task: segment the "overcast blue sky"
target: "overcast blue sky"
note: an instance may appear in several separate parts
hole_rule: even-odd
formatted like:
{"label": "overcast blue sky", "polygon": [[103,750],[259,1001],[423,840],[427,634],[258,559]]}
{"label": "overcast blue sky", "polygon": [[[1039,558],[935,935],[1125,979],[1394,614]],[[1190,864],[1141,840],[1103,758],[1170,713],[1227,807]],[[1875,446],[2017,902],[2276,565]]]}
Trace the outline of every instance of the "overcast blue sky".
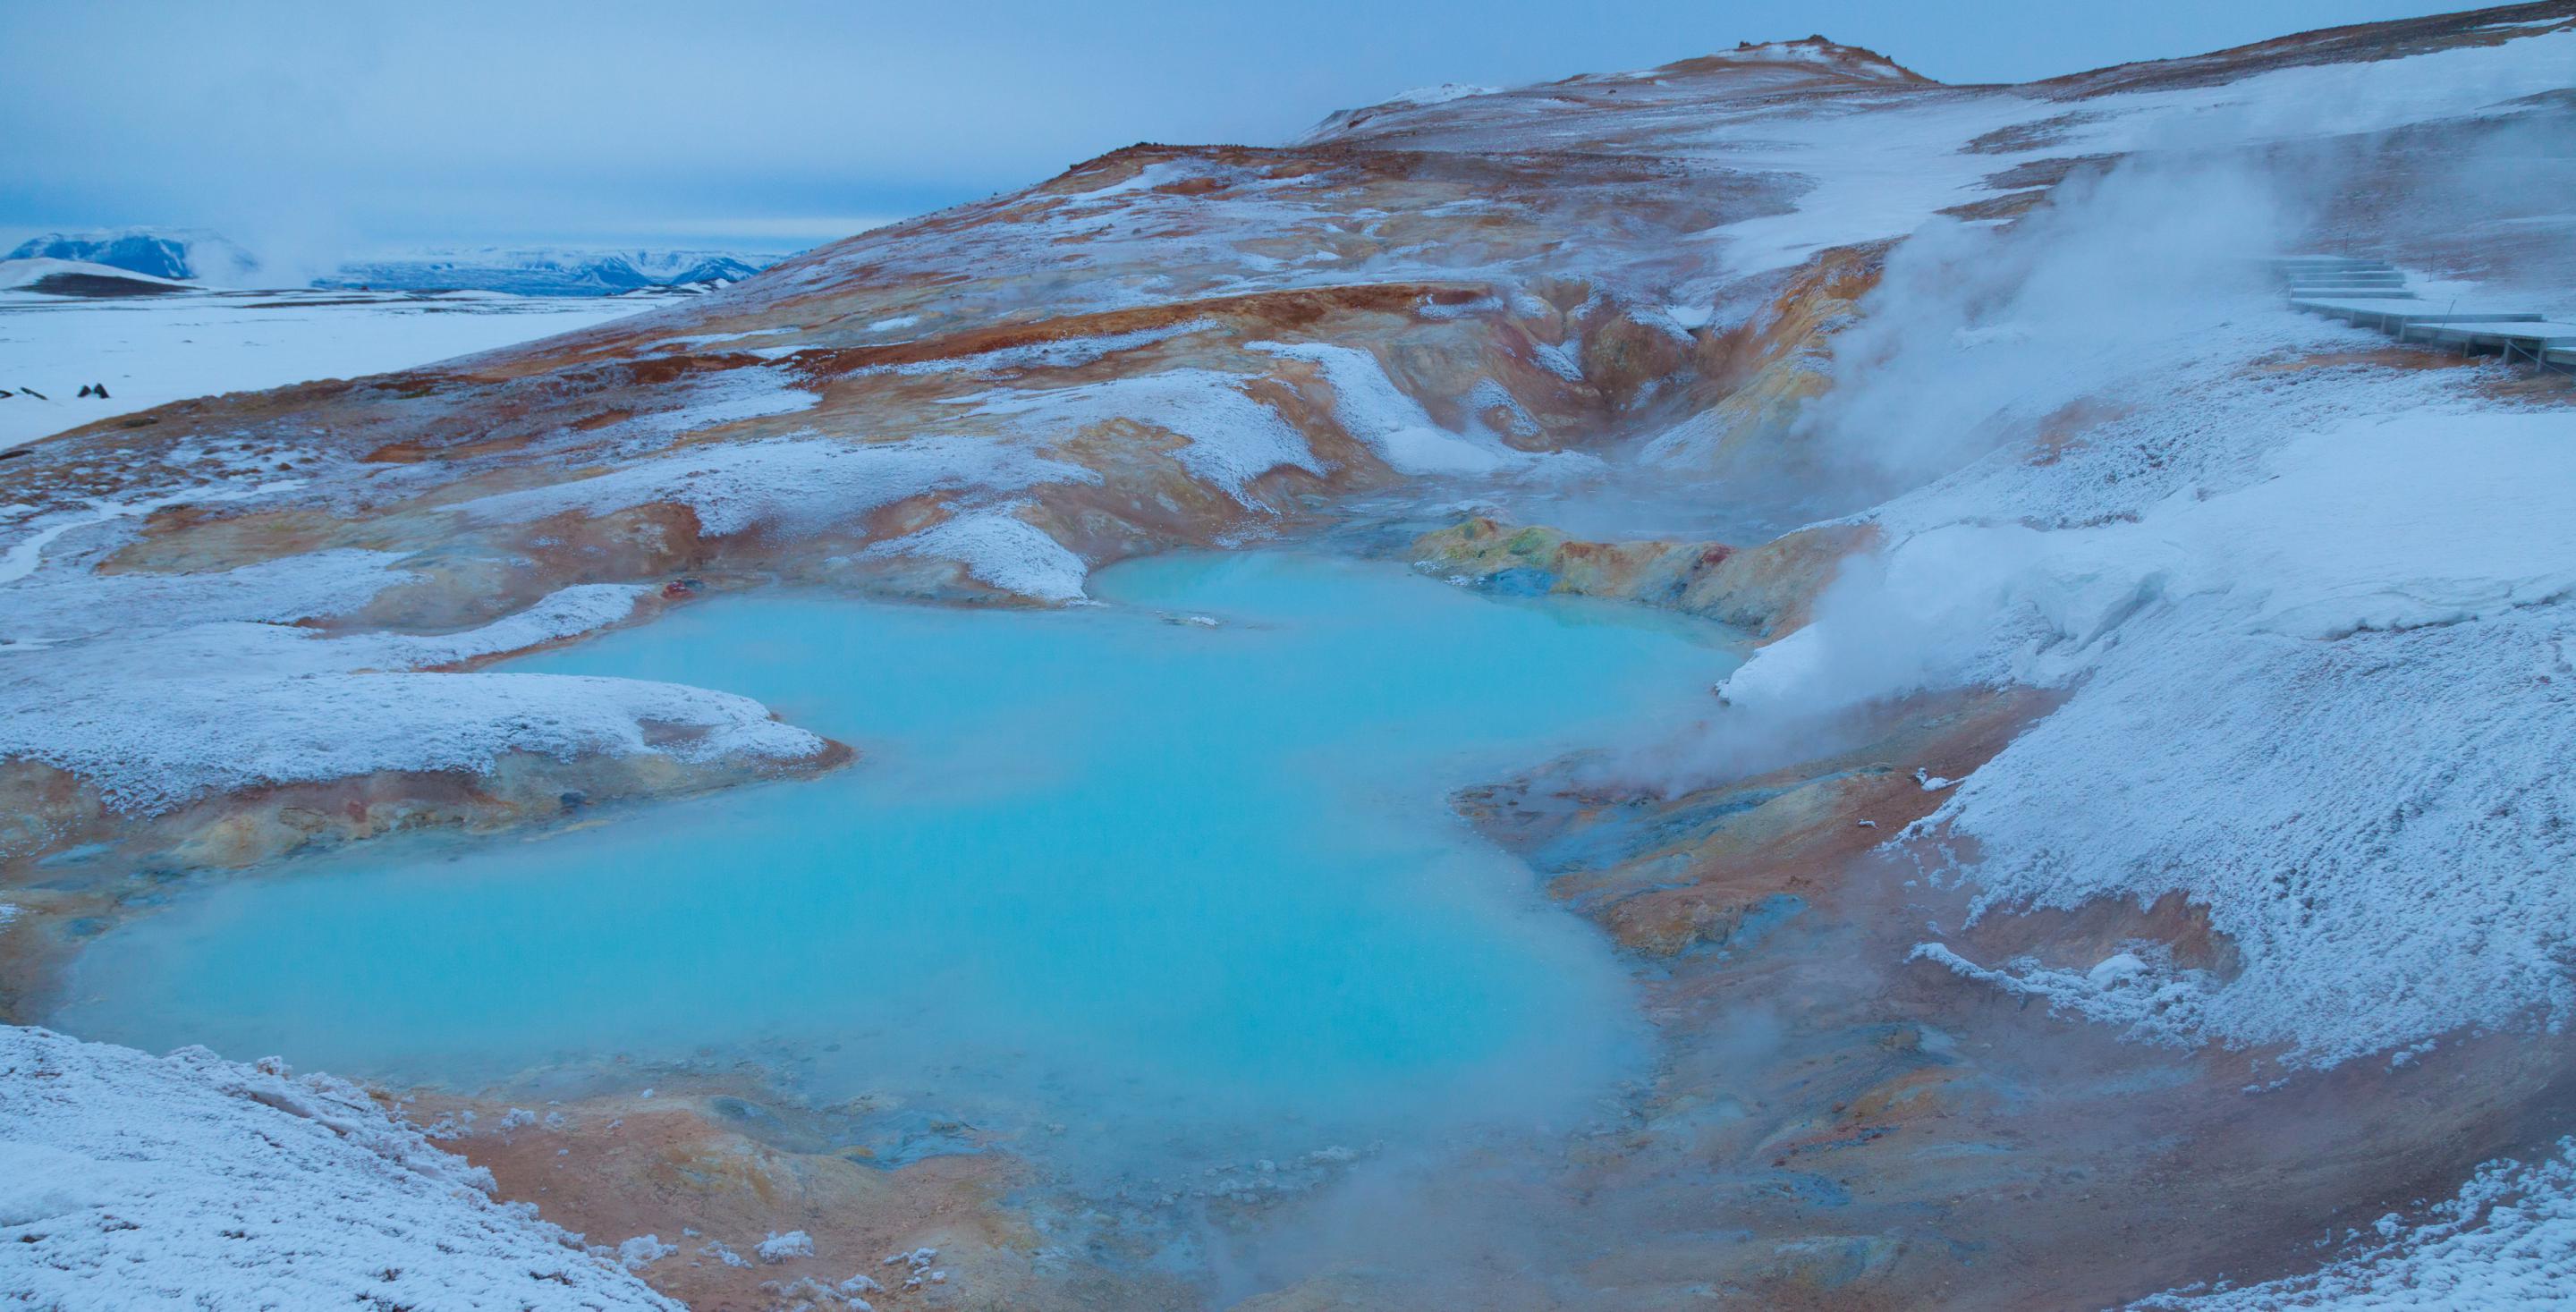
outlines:
{"label": "overcast blue sky", "polygon": [[1134,141],[1277,143],[1334,110],[1442,80],[1506,85],[1657,64],[1749,41],[1822,34],[1873,48],[1941,81],[2011,81],[2232,45],[2310,28],[2461,7],[2396,0],[2167,0],[2119,5],[2057,0],[1927,3],[1923,0],[1626,0],[1592,7],[1560,0],[1313,0],[1292,4],[1102,0],[1043,3],[484,3],[392,5],[1,0],[0,238],[49,227],[142,224],[216,227],[268,252],[309,257],[409,245],[547,240],[794,247],[1038,180],[1076,161]]}

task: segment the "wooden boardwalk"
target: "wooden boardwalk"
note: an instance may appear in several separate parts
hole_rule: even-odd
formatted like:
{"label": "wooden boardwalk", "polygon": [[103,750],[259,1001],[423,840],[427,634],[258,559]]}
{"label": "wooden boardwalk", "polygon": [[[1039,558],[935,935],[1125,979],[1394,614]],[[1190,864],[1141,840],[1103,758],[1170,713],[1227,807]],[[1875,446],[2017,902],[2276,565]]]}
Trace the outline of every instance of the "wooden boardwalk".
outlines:
{"label": "wooden boardwalk", "polygon": [[2465,353],[2489,353],[2555,370],[2576,372],[2576,323],[2555,322],[2535,311],[2457,300],[2429,301],[2410,289],[2404,273],[2385,262],[2330,256],[2278,257],[2267,262],[2295,308],[2385,332],[2401,341],[2451,347]]}

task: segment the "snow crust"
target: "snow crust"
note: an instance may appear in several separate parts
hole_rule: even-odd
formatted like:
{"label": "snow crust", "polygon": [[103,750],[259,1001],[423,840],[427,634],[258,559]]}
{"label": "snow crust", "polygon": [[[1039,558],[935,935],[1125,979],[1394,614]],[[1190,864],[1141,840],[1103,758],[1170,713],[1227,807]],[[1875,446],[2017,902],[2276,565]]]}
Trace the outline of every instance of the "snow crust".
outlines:
{"label": "snow crust", "polygon": [[[851,376],[883,375],[918,376],[963,372],[990,375],[1006,375],[1030,369],[1069,369],[1089,364],[1117,353],[1153,345],[1218,327],[1214,320],[1203,319],[1119,333],[1078,336],[900,364],[871,366],[852,372]],[[917,316],[905,316],[869,325],[870,331],[905,326],[917,321]]]}
{"label": "snow crust", "polygon": [[1069,602],[1085,599],[1086,562],[1042,530],[1002,508],[960,513],[931,527],[880,545],[878,552],[952,560],[964,566],[971,576],[1003,591],[1049,602]]}
{"label": "snow crust", "polygon": [[[656,753],[689,762],[801,759],[823,749],[815,735],[771,719],[761,704],[732,694],[637,680],[498,673],[447,674],[418,672],[587,632],[624,619],[644,589],[625,585],[583,585],[560,590],[527,610],[465,633],[430,636],[371,634],[331,639],[312,629],[234,620],[88,638],[73,649],[0,657],[0,755],[37,759],[91,780],[111,804],[140,814],[165,810],[211,793],[276,783],[320,781],[391,770],[488,772],[502,756],[525,751],[559,758]],[[362,583],[331,581],[331,562],[283,562],[253,569],[292,586],[270,594],[254,580],[199,575],[150,588],[165,604],[197,592],[239,613],[283,614],[310,600],[346,601],[387,577],[369,553],[335,553]],[[695,733],[658,739],[646,730],[654,724],[691,727]]]}
{"label": "snow crust", "polygon": [[[2066,531],[1957,526],[1916,535],[1893,553],[1884,587],[1928,592],[1925,573],[1989,570],[2006,610],[2022,618],[2006,677],[2045,684],[2087,678],[2078,695],[1965,782],[1926,824],[1974,836],[1983,852],[1973,876],[1993,900],[2070,906],[2092,898],[2185,891],[2241,946],[2245,971],[2182,1020],[2230,1041],[2286,1045],[2297,1060],[2324,1064],[2421,1041],[2463,1025],[2502,1026],[2534,1007],[2558,1024],[2576,1000],[2559,960],[2576,925],[2576,894],[2557,873],[2576,867],[2576,788],[2560,765],[2576,744],[2576,683],[2564,649],[2576,616],[2564,602],[2576,588],[2576,447],[2556,414],[2410,414],[2361,421],[2290,443],[2267,462],[2271,477],[2219,496],[2175,495],[2133,523]],[[1760,696],[1767,682],[1797,671],[1764,652],[1729,691]],[[1813,655],[1833,635],[1776,644]]]}
{"label": "snow crust", "polygon": [[540,1219],[529,1205],[494,1203],[492,1178],[386,1114],[356,1086],[324,1077],[293,1077],[276,1065],[243,1066],[191,1047],[164,1058],[30,1028],[0,1027],[0,1301],[41,1307],[246,1309],[326,1306],[547,1309],[679,1309],[618,1266],[585,1252],[580,1238]]}
{"label": "snow crust", "polygon": [[[2576,747],[2576,677],[2564,649],[2576,616],[2576,445],[2556,413],[2418,411],[2347,418],[2282,442],[2227,487],[2192,481],[2124,521],[2055,528],[1962,519],[1910,530],[1879,558],[1854,563],[1817,604],[1817,622],[1759,651],[1725,685],[1729,701],[1753,714],[1978,682],[2075,687],[2074,697],[1962,783],[1911,836],[1974,838],[1980,907],[2187,893],[2240,948],[2244,971],[2225,985],[2176,980],[2207,997],[2079,999],[2080,982],[2021,962],[2016,988],[2159,1038],[2281,1045],[2290,1061],[2322,1065],[2420,1042],[2461,1026],[2504,1026],[2536,1011],[2555,1025],[2576,1001],[2560,961],[2576,923],[2576,894],[2557,873],[2576,866],[2576,786],[2559,766]],[[1934,959],[1992,983],[1994,970],[1943,950]],[[1954,488],[1925,500],[1972,501]]]}
{"label": "snow crust", "polygon": [[1398,472],[1409,474],[1482,473],[1535,459],[1488,441],[1482,442],[1441,429],[1415,401],[1397,388],[1371,353],[1360,349],[1322,344],[1251,343],[1251,348],[1282,357],[1315,362],[1335,392],[1335,417],[1342,427]]}
{"label": "snow crust", "polygon": [[414,577],[393,568],[402,557],[397,553],[342,549],[283,558],[210,574],[174,575],[133,573],[98,575],[48,569],[0,592],[0,638],[17,647],[35,648],[110,633],[132,634],[164,630],[188,622],[240,621],[281,624],[356,611],[386,588]]}
{"label": "snow crust", "polygon": [[773,367],[730,369],[695,382],[682,391],[677,404],[629,421],[635,433],[666,437],[676,437],[742,421],[811,409],[816,397],[787,372]]}
{"label": "snow crust", "polygon": [[1318,474],[1325,472],[1300,432],[1269,406],[1241,390],[1241,377],[1209,369],[1178,368],[1061,388],[989,392],[974,408],[975,415],[1005,419],[1020,432],[1048,441],[1068,440],[1090,425],[1115,421],[1145,422],[1183,437],[1188,442],[1173,457],[1192,477],[1219,487],[1247,506],[1252,503],[1245,489],[1251,481],[1275,468],[1294,467]]}
{"label": "snow crust", "polygon": [[945,435],[859,444],[825,438],[790,438],[699,446],[614,469],[594,477],[480,498],[458,507],[465,514],[492,522],[524,522],[572,510],[596,516],[663,501],[686,505],[697,515],[702,534],[719,537],[762,527],[812,530],[924,492],[973,488],[1011,490],[1043,482],[1090,481],[1097,477],[1081,467],[1042,458],[1008,442]]}
{"label": "snow crust", "polygon": [[31,531],[12,544],[0,560],[0,585],[15,583],[33,573],[42,562],[45,549],[68,533],[117,520],[143,517],[156,510],[176,504],[239,501],[302,487],[300,480],[281,480],[258,484],[236,479],[188,487],[176,492],[137,496],[127,500],[93,499],[86,512],[65,512],[30,523]]}

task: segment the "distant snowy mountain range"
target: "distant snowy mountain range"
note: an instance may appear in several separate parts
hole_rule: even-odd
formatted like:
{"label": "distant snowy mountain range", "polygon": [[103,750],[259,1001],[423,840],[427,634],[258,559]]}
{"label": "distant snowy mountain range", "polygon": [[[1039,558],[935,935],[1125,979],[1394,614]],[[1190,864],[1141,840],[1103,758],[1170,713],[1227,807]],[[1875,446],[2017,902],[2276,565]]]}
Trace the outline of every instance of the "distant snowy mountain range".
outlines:
{"label": "distant snowy mountain range", "polygon": [[160,279],[235,286],[254,279],[260,263],[248,251],[217,233],[195,229],[126,228],[74,233],[51,233],[25,241],[8,254],[9,260],[48,259],[104,266]]}
{"label": "distant snowy mountain range", "polygon": [[656,288],[712,287],[750,277],[778,257],[709,251],[517,249],[481,248],[347,263],[337,273],[314,280],[314,286],[496,291],[524,295],[567,296],[611,295]]}
{"label": "distant snowy mountain range", "polygon": [[[534,296],[604,296],[659,289],[708,289],[750,276],[779,258],[775,255],[703,250],[536,248],[483,247],[380,256],[344,263],[336,271],[308,281],[312,287],[388,290],[482,290]],[[261,286],[261,262],[246,249],[217,233],[192,229],[127,228],[87,232],[46,234],[19,244],[6,259],[66,261],[129,272],[149,278],[216,286]]]}

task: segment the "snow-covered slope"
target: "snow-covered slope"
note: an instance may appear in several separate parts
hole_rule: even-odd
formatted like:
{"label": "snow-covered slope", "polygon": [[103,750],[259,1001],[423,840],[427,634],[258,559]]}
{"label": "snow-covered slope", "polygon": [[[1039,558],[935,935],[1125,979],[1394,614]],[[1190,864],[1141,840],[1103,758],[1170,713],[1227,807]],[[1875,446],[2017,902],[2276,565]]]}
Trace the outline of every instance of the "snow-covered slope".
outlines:
{"label": "snow-covered slope", "polygon": [[2165,65],[2131,66],[2126,74],[2007,87],[1954,88],[1924,80],[1870,52],[1818,40],[1758,47],[1618,76],[1585,78],[1426,104],[1397,102],[1331,120],[1308,140],[1392,149],[1477,152],[1513,147],[1653,156],[1752,174],[1792,174],[1803,184],[1792,207],[1691,234],[1739,274],[1786,267],[1821,249],[1903,236],[1940,213],[2062,177],[2069,165],[2147,150],[2207,150],[2391,130],[2465,115],[2518,115],[2564,87],[2576,62],[2576,36],[2562,16],[2494,30],[2494,38],[2361,42],[2322,37],[2287,38],[2234,58],[2210,55],[2186,73],[2151,76]]}
{"label": "snow-covered slope", "polygon": [[443,1150],[345,1082],[228,1062],[198,1048],[160,1058],[30,1028],[0,1028],[0,1300],[36,1308],[218,1309],[356,1307],[675,1310],[679,1307],[522,1204],[496,1203],[490,1174]]}

